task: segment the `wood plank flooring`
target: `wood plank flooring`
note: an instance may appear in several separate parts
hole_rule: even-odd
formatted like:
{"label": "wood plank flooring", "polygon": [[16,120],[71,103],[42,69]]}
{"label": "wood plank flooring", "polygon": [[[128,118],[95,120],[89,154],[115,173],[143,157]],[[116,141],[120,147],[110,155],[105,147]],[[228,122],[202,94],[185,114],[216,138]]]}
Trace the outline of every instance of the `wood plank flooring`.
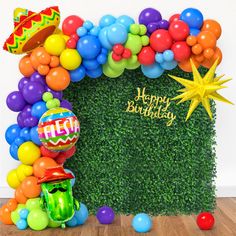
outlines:
{"label": "wood plank flooring", "polygon": [[[31,236],[35,235],[50,236],[60,236],[64,235],[69,236],[145,236],[214,236],[236,236],[236,198],[217,198],[217,208],[214,215],[216,220],[215,227],[210,231],[203,231],[199,230],[195,222],[196,216],[193,215],[189,216],[160,216],[153,218],[153,228],[151,232],[145,234],[141,234],[135,233],[131,226],[132,216],[117,216],[113,224],[104,226],[99,224],[94,216],[90,216],[88,220],[85,225],[81,227],[61,229],[47,229],[43,231],[39,232],[35,232],[31,230],[20,231],[14,226],[8,226],[0,224],[0,236]],[[1,202],[5,202],[2,199]]]}

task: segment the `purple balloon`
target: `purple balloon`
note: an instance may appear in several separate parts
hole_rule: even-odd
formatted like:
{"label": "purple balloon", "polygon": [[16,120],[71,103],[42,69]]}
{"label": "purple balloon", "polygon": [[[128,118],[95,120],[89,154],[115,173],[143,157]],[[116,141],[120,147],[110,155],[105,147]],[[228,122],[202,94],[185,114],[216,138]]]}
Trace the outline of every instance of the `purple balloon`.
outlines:
{"label": "purple balloon", "polygon": [[45,86],[46,90],[46,92],[51,92],[54,98],[56,98],[60,100],[62,100],[63,94],[63,92],[61,91],[55,91],[51,89],[47,86]]}
{"label": "purple balloon", "polygon": [[162,20],[158,22],[158,25],[159,29],[163,29],[168,30],[169,29],[169,25],[170,25],[168,21],[166,20]]}
{"label": "purple balloon", "polygon": [[139,23],[142,24],[146,25],[146,26],[150,23],[154,22],[158,22],[162,20],[162,17],[159,11],[153,8],[147,8],[145,9],[140,13],[139,18]]}
{"label": "purple balloon", "polygon": [[24,120],[24,123],[25,127],[33,127],[38,125],[38,121],[39,121],[36,117],[32,116],[29,117]]}
{"label": "purple balloon", "polygon": [[149,23],[147,26],[147,30],[149,34],[151,34],[158,29],[159,29],[159,26],[157,22],[151,22],[153,23]]}
{"label": "purple balloon", "polygon": [[19,112],[20,111],[25,107],[26,103],[22,94],[20,91],[13,91],[15,92],[11,92],[7,97],[6,102],[9,109],[15,112]]}
{"label": "purple balloon", "polygon": [[29,81],[30,83],[30,79],[28,77],[24,77],[19,81],[18,86],[19,91],[23,92],[22,91],[22,90],[25,84],[26,85]]}
{"label": "purple balloon", "polygon": [[23,118],[25,119],[31,116],[31,114],[32,106],[28,104],[28,105],[25,106],[21,113]]}
{"label": "purple balloon", "polygon": [[61,105],[59,106],[67,109],[71,111],[72,111],[73,108],[71,103],[67,100],[62,100],[60,104]]}
{"label": "purple balloon", "polygon": [[18,125],[22,128],[25,127],[24,121],[25,119],[22,114],[22,112],[20,112],[17,117],[17,121]]}
{"label": "purple balloon", "polygon": [[37,82],[28,82],[23,88],[22,92],[25,99],[29,104],[34,104],[36,102],[40,101],[42,98],[43,93],[45,92],[45,88],[41,83]]}
{"label": "purple balloon", "polygon": [[96,216],[98,220],[101,224],[110,224],[114,221],[115,215],[115,214],[112,208],[107,206],[102,206],[104,207],[99,208],[97,213]]}
{"label": "purple balloon", "polygon": [[35,72],[31,75],[30,80],[32,82],[38,82],[42,84],[42,85],[46,85],[45,77],[41,75],[37,72]]}

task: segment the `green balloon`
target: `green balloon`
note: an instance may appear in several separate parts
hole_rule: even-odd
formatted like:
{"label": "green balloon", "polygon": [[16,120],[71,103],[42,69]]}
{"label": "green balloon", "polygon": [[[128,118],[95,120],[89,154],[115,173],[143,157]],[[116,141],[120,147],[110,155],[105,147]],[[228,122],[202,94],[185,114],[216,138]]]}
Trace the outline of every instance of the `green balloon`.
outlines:
{"label": "green balloon", "polygon": [[26,208],[30,211],[34,209],[38,209],[39,208],[40,209],[41,208],[40,203],[40,198],[35,198],[31,199],[28,199],[26,203]]}
{"label": "green balloon", "polygon": [[17,221],[21,219],[20,218],[19,213],[15,210],[16,211],[12,211],[11,214],[11,219],[16,226]]}
{"label": "green balloon", "polygon": [[125,48],[129,48],[132,52],[133,55],[137,54],[141,51],[143,44],[142,46],[142,41],[140,36],[139,35],[135,35],[130,33],[128,34],[128,38],[125,44]]}
{"label": "green balloon", "polygon": [[113,70],[108,64],[104,64],[106,65],[103,65],[103,72],[107,77],[111,78],[115,78],[120,76],[124,71],[124,69],[119,70],[117,71],[118,70]]}
{"label": "green balloon", "polygon": [[121,72],[120,71],[125,69],[127,62],[127,60],[123,59],[122,59],[119,61],[114,61],[112,57],[112,53],[110,52],[108,56],[108,60],[107,63],[111,69],[113,69],[115,71]]}
{"label": "green balloon", "polygon": [[127,60],[126,70],[127,69],[132,70],[138,68],[140,65],[140,63],[139,63],[137,55],[132,55],[130,59]]}
{"label": "green balloon", "polygon": [[49,220],[48,216],[46,212],[40,209],[33,209],[29,214],[27,218],[27,221],[30,228],[34,230],[39,231],[44,229],[48,226]]}
{"label": "green balloon", "polygon": [[61,226],[61,223],[56,222],[51,220],[50,218],[49,220],[48,227],[52,228],[56,228]]}
{"label": "green balloon", "polygon": [[48,101],[53,99],[53,94],[49,92],[46,92],[44,93],[42,99],[43,97],[43,101],[48,102]]}

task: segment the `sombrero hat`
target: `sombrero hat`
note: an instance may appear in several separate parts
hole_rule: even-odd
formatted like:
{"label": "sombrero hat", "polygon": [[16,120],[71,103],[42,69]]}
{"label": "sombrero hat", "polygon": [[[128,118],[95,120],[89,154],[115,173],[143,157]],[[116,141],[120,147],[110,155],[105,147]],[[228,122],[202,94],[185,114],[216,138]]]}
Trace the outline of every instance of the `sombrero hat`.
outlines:
{"label": "sombrero hat", "polygon": [[3,47],[3,49],[15,54],[19,54],[29,52],[40,45],[43,44],[47,37],[52,34],[58,26],[60,22],[60,13],[58,7],[54,6],[55,7],[50,7],[38,13],[33,12],[26,9],[16,8],[14,12],[14,27],[15,27],[13,32],[6,41]]}
{"label": "sombrero hat", "polygon": [[58,180],[72,179],[75,177],[70,173],[66,173],[63,167],[59,166],[55,167],[54,167],[46,169],[45,172],[44,176],[40,178],[38,178],[38,184],[49,182],[57,181]]}

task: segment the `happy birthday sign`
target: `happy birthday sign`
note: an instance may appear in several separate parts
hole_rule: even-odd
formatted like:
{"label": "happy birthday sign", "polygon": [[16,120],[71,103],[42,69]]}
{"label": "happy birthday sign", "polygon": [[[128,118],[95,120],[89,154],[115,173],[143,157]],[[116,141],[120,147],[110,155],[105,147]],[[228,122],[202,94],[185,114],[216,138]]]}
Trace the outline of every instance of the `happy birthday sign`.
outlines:
{"label": "happy birthday sign", "polygon": [[146,89],[145,87],[143,88],[137,88],[137,96],[134,97],[134,100],[129,100],[127,105],[126,112],[135,113],[142,115],[140,116],[148,117],[152,119],[155,119],[160,120],[165,119],[166,121],[166,126],[171,126],[176,118],[176,115],[170,111],[169,110],[169,109],[171,105],[171,98],[169,98],[165,96],[159,96],[148,94],[146,93]]}

